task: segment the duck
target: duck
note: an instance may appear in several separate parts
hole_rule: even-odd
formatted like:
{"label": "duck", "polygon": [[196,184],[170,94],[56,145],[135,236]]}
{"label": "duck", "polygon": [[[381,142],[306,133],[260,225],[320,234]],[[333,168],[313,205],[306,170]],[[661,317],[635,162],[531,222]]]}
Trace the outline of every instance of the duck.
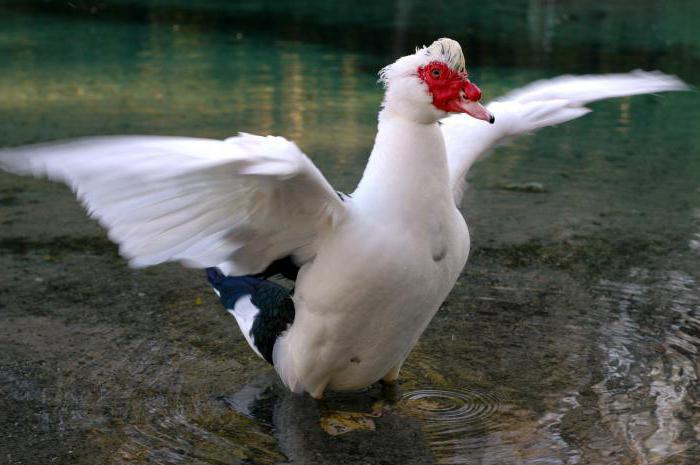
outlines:
{"label": "duck", "polygon": [[[241,134],[222,140],[165,136],[103,136],[0,149],[0,169],[66,183],[91,215],[102,225],[132,267],[143,268],[171,261],[202,269],[224,308],[233,316],[253,352],[272,365],[286,387],[293,392],[321,399],[327,390],[356,391],[378,382],[395,383],[409,354],[452,289],[467,262],[470,249],[469,230],[460,209],[467,171],[494,147],[514,137],[581,117],[589,112],[588,103],[608,98],[687,89],[681,79],[658,72],[637,71],[619,74],[561,77],[535,82],[483,106],[481,89],[470,80],[460,43],[444,37],[383,68],[378,76],[385,89],[374,146],[357,188],[349,194],[337,192],[308,157],[294,143],[282,137]],[[281,284],[276,275],[293,281],[293,289]]]}

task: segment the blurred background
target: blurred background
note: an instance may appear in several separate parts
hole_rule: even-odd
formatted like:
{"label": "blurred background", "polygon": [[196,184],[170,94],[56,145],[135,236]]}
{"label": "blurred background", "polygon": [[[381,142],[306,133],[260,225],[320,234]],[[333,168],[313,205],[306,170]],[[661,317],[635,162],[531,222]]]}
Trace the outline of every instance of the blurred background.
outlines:
{"label": "blurred background", "polygon": [[[700,97],[692,92],[618,99],[594,104],[585,118],[514,141],[471,170],[463,208],[472,236],[472,256],[457,286],[406,363],[399,393],[371,390],[358,398],[338,396],[321,405],[285,394],[268,367],[249,350],[234,323],[208,290],[201,272],[173,265],[138,271],[128,269],[102,231],[82,210],[66,187],[0,173],[0,451],[0,463],[197,463],[263,463],[640,464],[696,464],[700,453],[700,265]],[[285,136],[297,142],[340,191],[353,191],[371,149],[382,95],[377,70],[441,36],[461,42],[470,74],[489,100],[532,81],[557,75],[623,72],[640,68],[678,75],[692,86],[700,84],[700,3],[692,0],[592,1],[561,0],[328,2],[316,1],[0,0],[0,146],[99,134],[166,134],[223,138],[241,131]],[[375,430],[361,429],[330,437],[322,428],[340,410],[370,414]]]}

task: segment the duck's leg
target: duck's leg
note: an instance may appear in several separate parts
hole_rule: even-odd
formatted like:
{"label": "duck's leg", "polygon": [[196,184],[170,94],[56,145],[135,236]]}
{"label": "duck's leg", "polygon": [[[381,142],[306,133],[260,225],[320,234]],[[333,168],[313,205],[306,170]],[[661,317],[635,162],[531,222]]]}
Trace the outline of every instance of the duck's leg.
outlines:
{"label": "duck's leg", "polygon": [[382,379],[382,383],[391,384],[395,383],[398,379],[400,370],[405,360],[403,359],[393,367],[391,369]]}
{"label": "duck's leg", "polygon": [[323,381],[315,383],[315,386],[308,391],[311,397],[317,400],[322,400],[326,387],[328,383],[329,379],[326,379]]}

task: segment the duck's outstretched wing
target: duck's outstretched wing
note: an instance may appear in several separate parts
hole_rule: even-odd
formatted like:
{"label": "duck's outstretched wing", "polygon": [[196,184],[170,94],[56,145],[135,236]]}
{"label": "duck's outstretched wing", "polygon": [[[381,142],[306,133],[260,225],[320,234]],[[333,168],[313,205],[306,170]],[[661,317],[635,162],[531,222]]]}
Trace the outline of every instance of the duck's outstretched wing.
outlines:
{"label": "duck's outstretched wing", "polygon": [[42,144],[0,150],[0,168],[13,173],[43,177],[68,184],[88,210],[108,231],[109,238],[120,245],[120,252],[135,267],[144,267],[168,261],[178,261],[191,267],[219,266],[226,274],[239,275],[262,272],[275,259],[291,256],[298,265],[308,260],[315,254],[314,242],[323,228],[331,228],[345,215],[345,206],[321,173],[295,144],[281,137],[265,137],[242,134],[224,141],[192,138],[149,136],[119,136],[79,139],[62,143]]}
{"label": "duck's outstretched wing", "polygon": [[484,157],[493,147],[516,136],[533,132],[541,128],[559,124],[580,117],[592,111],[584,106],[594,101],[608,98],[688,89],[685,83],[676,77],[657,72],[634,71],[629,73],[619,74],[579,76],[563,76],[547,80],[540,80],[506,95],[491,103],[487,107],[495,117],[495,124],[489,125],[463,114],[453,115],[442,120],[442,130],[446,145],[450,174],[450,180],[457,204],[461,202],[464,185],[464,178],[473,163]]}

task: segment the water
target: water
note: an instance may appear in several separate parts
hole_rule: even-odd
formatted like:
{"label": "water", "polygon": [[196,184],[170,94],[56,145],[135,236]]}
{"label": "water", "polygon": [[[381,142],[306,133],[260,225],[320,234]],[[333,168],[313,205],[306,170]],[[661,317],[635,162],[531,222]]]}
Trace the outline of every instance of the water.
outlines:
{"label": "water", "polygon": [[[286,393],[269,369],[250,352],[230,317],[220,308],[199,272],[172,265],[137,271],[128,269],[97,225],[88,219],[65,187],[0,173],[0,463],[218,464],[223,463],[679,464],[694,465],[700,456],[700,244],[700,100],[695,92],[603,101],[584,119],[513,142],[473,169],[463,208],[472,232],[473,250],[462,278],[408,360],[397,393],[374,388],[357,395],[331,395],[324,404]],[[339,190],[353,190],[372,145],[381,93],[375,71],[416,46],[447,35],[465,46],[470,72],[488,99],[535,79],[567,73],[600,73],[642,68],[676,73],[692,85],[700,83],[700,38],[694,25],[700,5],[693,1],[593,2],[514,1],[510,2],[419,1],[334,5],[309,0],[290,2],[157,1],[0,2],[0,146],[95,134],[146,133],[225,137],[239,131],[280,134],[298,142]],[[507,186],[539,182],[545,192],[523,192]],[[350,432],[333,436],[321,426],[342,424]]]}

